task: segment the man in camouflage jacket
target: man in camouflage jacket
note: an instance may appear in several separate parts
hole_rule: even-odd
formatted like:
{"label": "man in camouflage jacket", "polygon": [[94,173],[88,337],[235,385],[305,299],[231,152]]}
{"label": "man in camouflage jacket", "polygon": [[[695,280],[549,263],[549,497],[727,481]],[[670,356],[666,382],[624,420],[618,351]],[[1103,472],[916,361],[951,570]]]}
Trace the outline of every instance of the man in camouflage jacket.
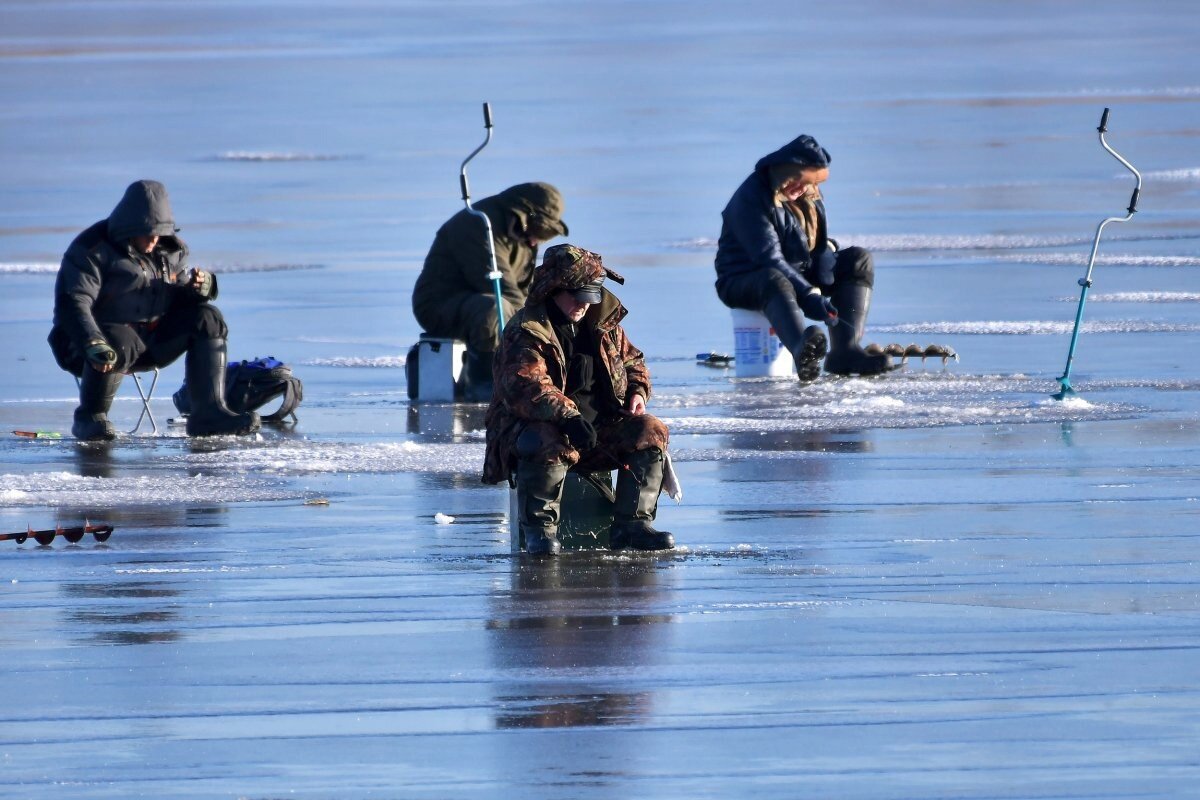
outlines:
{"label": "man in camouflage jacket", "polygon": [[514,480],[518,494],[519,522],[528,553],[553,555],[560,551],[557,532],[563,484],[568,470],[591,471],[618,469],[610,549],[660,550],[674,547],[672,535],[652,528],[663,480],[664,454],[669,435],[665,424],[645,411],[652,385],[642,352],[632,345],[620,324],[627,311],[603,284],[606,277],[623,284],[623,277],[602,265],[601,255],[570,245],[548,248],[524,306],[506,325],[494,367],[494,395],[486,416],[487,444],[483,481],[492,484]]}

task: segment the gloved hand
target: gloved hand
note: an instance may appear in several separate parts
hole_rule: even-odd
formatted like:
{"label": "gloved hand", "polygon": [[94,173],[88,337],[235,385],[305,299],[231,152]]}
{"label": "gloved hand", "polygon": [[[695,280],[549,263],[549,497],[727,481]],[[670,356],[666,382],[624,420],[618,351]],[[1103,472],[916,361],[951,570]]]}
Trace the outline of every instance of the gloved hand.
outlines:
{"label": "gloved hand", "polygon": [[184,283],[201,297],[206,299],[211,296],[214,283],[214,277],[212,273],[197,268],[193,268],[186,273],[180,276],[180,281]]}
{"label": "gloved hand", "polygon": [[837,310],[830,300],[822,295],[818,289],[814,287],[806,294],[798,298],[799,305],[807,318],[823,321],[831,324],[836,322],[838,314]]}
{"label": "gloved hand", "polygon": [[593,425],[581,416],[575,416],[568,419],[561,424],[560,429],[566,436],[571,446],[580,451],[587,450],[595,447],[597,443],[597,432]]}
{"label": "gloved hand", "polygon": [[88,361],[105,372],[110,371],[117,361],[117,353],[104,339],[93,339],[88,342],[85,351],[85,356]]}

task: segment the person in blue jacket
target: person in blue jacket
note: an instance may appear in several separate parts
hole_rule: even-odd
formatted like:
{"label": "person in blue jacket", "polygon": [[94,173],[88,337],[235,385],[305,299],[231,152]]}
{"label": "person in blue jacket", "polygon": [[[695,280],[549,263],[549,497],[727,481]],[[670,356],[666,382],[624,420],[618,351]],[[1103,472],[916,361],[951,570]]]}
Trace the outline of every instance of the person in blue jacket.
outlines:
{"label": "person in blue jacket", "polygon": [[[826,372],[842,375],[875,375],[891,369],[890,356],[865,352],[860,343],[869,310],[874,279],[872,255],[861,247],[838,248],[836,241],[829,238],[820,187],[828,178],[831,156],[812,136],[802,135],[758,161],[752,174],[740,185],[725,208],[715,263],[717,295],[726,306],[763,312],[795,360],[800,381],[814,381],[820,373],[822,356]],[[827,324],[828,338],[818,325],[807,325],[805,317]]]}

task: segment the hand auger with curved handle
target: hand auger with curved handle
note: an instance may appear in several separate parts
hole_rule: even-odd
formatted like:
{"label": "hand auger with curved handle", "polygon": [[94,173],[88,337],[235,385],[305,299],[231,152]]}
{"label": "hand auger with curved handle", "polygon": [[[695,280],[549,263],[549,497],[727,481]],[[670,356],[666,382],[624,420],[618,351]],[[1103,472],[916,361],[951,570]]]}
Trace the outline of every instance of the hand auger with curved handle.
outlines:
{"label": "hand auger with curved handle", "polygon": [[460,184],[463,200],[467,211],[482,220],[486,229],[486,241],[490,267],[487,277],[493,282],[498,318],[498,330],[502,331],[505,325],[505,320],[501,284],[502,273],[498,270],[491,223],[486,214],[473,208],[471,204],[469,184],[467,176],[467,164],[491,142],[493,125],[490,104],[486,102],[482,105],[486,132],[485,140],[462,162],[460,169]]}
{"label": "hand auger with curved handle", "polygon": [[1078,306],[1064,373],[1058,378],[1061,388],[1059,392],[1051,396],[1060,400],[1076,393],[1070,385],[1070,376],[1088,290],[1092,285],[1092,274],[1099,243],[1104,227],[1112,222],[1128,222],[1136,212],[1142,183],[1142,176],[1134,166],[1107,143],[1106,138],[1110,109],[1105,107],[1097,130],[1102,147],[1115,158],[1133,174],[1137,181],[1124,217],[1108,217],[1099,224],[1093,241],[1085,275],[1077,282],[1081,287],[1081,294]]}

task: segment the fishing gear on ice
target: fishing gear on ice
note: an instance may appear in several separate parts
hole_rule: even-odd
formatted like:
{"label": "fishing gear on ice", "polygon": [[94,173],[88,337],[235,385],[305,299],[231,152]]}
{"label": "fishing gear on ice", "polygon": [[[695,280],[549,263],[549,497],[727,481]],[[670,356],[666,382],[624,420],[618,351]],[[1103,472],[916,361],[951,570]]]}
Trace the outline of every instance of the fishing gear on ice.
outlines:
{"label": "fishing gear on ice", "polygon": [[[256,411],[277,398],[283,398],[278,410],[261,417],[263,422],[280,423],[290,416],[293,423],[298,421],[294,412],[303,399],[303,384],[293,373],[290,366],[271,356],[266,356],[227,365],[225,380],[225,402],[232,411],[239,413]],[[190,414],[189,390],[186,381],[171,397],[180,414]]]}
{"label": "fishing gear on ice", "polygon": [[85,520],[84,526],[65,527],[59,526],[53,529],[40,530],[34,531],[31,526],[25,531],[10,533],[0,534],[0,541],[12,540],[19,544],[23,544],[27,539],[32,538],[40,545],[50,545],[56,536],[61,536],[71,543],[79,543],[87,533],[91,533],[97,542],[105,542],[113,532],[113,525],[93,525]]}
{"label": "fishing gear on ice", "polygon": [[1107,217],[1098,225],[1092,245],[1085,275],[1078,281],[1081,291],[1067,357],[1064,373],[1057,379],[1061,386],[1060,391],[1052,395],[1053,399],[1061,400],[1076,394],[1070,383],[1070,378],[1075,350],[1078,341],[1083,313],[1088,292],[1092,284],[1092,273],[1101,236],[1105,226],[1111,222],[1128,222],[1136,212],[1143,177],[1135,167],[1108,144],[1105,137],[1110,109],[1105,107],[1098,128],[1100,145],[1134,175],[1136,184],[1124,217],[1116,216]]}

